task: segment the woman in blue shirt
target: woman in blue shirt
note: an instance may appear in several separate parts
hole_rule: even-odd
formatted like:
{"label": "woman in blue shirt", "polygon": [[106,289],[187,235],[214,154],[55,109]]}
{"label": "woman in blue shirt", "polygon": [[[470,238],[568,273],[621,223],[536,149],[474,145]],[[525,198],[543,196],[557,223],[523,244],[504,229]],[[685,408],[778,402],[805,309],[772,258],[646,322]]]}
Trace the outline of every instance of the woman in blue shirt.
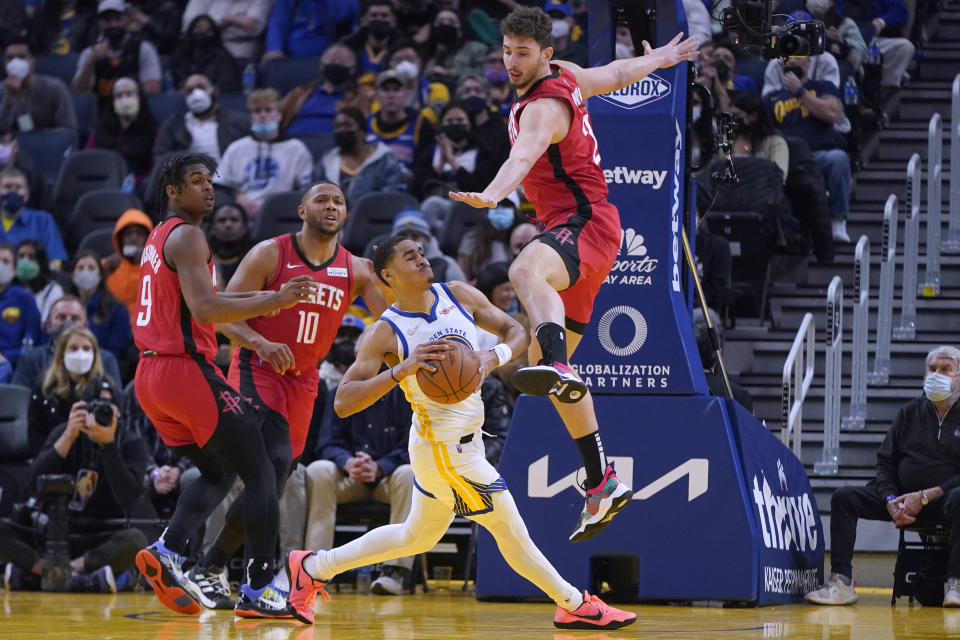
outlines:
{"label": "woman in blue shirt", "polygon": [[75,259],[71,273],[71,277],[77,297],[83,302],[86,308],[89,328],[96,337],[101,348],[108,350],[116,356],[118,362],[123,362],[132,339],[128,310],[123,304],[119,304],[112,294],[106,289],[105,280],[100,261],[96,253],[91,251],[79,252]]}

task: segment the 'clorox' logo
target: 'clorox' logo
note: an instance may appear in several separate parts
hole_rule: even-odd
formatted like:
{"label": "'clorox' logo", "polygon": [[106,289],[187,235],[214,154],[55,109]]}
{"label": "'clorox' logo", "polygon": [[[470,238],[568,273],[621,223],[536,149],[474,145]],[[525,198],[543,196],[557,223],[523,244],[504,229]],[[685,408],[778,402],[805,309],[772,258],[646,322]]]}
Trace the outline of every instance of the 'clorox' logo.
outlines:
{"label": "'clorox' logo", "polygon": [[670,94],[672,87],[671,83],[656,74],[651,74],[638,82],[606,94],[596,96],[605,101],[626,109],[634,109],[665,97]]}

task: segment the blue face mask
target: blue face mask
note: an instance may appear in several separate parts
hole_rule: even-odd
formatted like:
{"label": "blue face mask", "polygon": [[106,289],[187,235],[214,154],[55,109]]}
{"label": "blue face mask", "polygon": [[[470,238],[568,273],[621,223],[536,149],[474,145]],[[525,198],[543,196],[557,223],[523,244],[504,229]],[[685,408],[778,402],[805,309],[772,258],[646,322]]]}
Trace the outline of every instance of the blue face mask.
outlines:
{"label": "blue face mask", "polygon": [[498,230],[506,230],[514,223],[514,212],[512,208],[508,207],[497,207],[499,208],[489,209],[487,215],[488,219],[493,227]]}
{"label": "blue face mask", "polygon": [[273,121],[272,122],[256,123],[251,124],[251,131],[254,135],[262,137],[267,136],[277,131],[279,122]]}
{"label": "blue face mask", "polygon": [[933,402],[941,402],[953,395],[952,382],[951,378],[938,373],[929,373],[924,380],[924,394]]}

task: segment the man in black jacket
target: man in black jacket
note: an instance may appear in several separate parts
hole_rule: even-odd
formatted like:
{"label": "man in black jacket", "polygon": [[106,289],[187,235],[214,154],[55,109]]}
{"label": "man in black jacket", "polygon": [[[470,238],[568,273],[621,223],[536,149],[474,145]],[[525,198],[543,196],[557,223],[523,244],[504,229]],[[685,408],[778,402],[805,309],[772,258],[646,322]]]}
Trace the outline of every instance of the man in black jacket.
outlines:
{"label": "man in black jacket", "polygon": [[858,599],[851,580],[857,519],[892,521],[898,526],[911,524],[918,520],[949,525],[947,578],[943,605],[953,607],[960,606],[960,408],[956,407],[960,392],[960,350],[952,346],[937,346],[927,354],[923,397],[912,400],[900,409],[877,454],[877,476],[865,486],[845,486],[835,491],[831,503],[831,577],[825,586],[806,595],[807,600],[817,604],[853,604]]}
{"label": "man in black jacket", "polygon": [[[331,390],[325,407],[316,448],[318,459],[307,467],[307,524],[306,547],[312,549],[330,549],[333,545],[337,503],[378,500],[390,504],[390,523],[399,524],[405,522],[411,506],[414,477],[409,461],[408,446],[409,429],[412,421],[412,410],[397,386],[369,407],[346,418],[339,418],[333,411],[335,388]],[[387,561],[380,576],[372,585],[373,593],[399,595],[402,591],[402,584],[412,565],[412,557]]]}
{"label": "man in black jacket", "polygon": [[219,93],[206,75],[194,74],[187,77],[182,88],[187,109],[172,115],[163,122],[159,128],[154,148],[154,155],[158,159],[164,155],[176,151],[186,151],[208,155],[218,162],[228,146],[233,142],[249,133],[250,120],[248,115],[222,108],[218,101]]}

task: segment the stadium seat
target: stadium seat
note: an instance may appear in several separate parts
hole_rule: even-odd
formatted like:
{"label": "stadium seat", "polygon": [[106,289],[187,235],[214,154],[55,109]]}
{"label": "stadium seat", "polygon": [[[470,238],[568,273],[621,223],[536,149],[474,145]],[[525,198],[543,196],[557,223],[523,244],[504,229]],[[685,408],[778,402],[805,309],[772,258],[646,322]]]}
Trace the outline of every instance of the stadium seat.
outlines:
{"label": "stadium seat", "polygon": [[367,242],[361,256],[365,258],[372,259],[374,251],[374,248],[387,239],[391,237],[392,233],[388,232],[377,235]]}
{"label": "stadium seat", "polygon": [[319,161],[325,152],[326,152],[334,146],[333,133],[314,133],[310,134],[302,133],[291,136],[302,141],[307,147],[313,158],[314,162]]}
{"label": "stadium seat", "polygon": [[28,388],[17,385],[0,384],[0,461],[20,461],[30,457],[31,453],[29,444],[28,421],[28,411],[32,393]]}
{"label": "stadium seat", "polygon": [[415,197],[405,192],[375,192],[363,196],[356,202],[350,204],[349,213],[346,224],[341,234],[341,243],[349,250],[356,255],[361,255],[367,243],[372,237],[391,231],[395,215],[404,208],[411,207],[417,208],[419,204]]}
{"label": "stadium seat", "polygon": [[113,244],[113,227],[102,227],[89,232],[84,236],[76,250],[76,255],[86,251],[94,251],[101,259],[113,254],[115,250]]}
{"label": "stadium seat", "polygon": [[82,149],[96,125],[96,100],[94,94],[88,92],[86,93],[72,93],[71,96],[74,111],[77,119],[79,144]]}
{"label": "stadium seat", "polygon": [[17,140],[18,144],[32,159],[36,168],[47,182],[51,184],[57,177],[66,157],[77,147],[76,133],[69,129],[59,128],[18,133]]}
{"label": "stadium seat", "polygon": [[283,96],[296,87],[311,81],[318,77],[320,73],[319,57],[295,57],[270,61],[260,67],[259,80],[258,86],[266,88],[274,88]]}
{"label": "stadium seat", "polygon": [[481,213],[486,210],[477,209],[461,202],[455,202],[447,218],[437,239],[441,251],[448,256],[457,257],[459,246],[464,234],[478,224],[482,220]]}
{"label": "stadium seat", "polygon": [[82,238],[95,229],[106,228],[113,229],[118,218],[127,210],[133,208],[142,210],[143,205],[138,197],[133,194],[117,189],[106,188],[93,190],[83,194],[77,201],[67,227],[67,238]]}
{"label": "stadium seat", "polygon": [[242,93],[236,92],[224,93],[219,96],[219,106],[225,109],[242,113],[250,113],[247,104],[247,96]]}
{"label": "stadium seat", "polygon": [[65,54],[54,54],[40,55],[35,58],[35,73],[45,75],[56,77],[63,81],[68,86],[69,86],[75,74],[79,58],[79,53],[72,52]]}
{"label": "stadium seat", "polygon": [[66,159],[58,175],[53,192],[53,214],[61,224],[69,219],[74,206],[84,193],[99,188],[120,188],[129,171],[123,158],[116,152],[104,149],[92,149],[72,152]]}
{"label": "stadium seat", "polygon": [[182,93],[161,93],[157,94],[149,94],[147,97],[151,111],[158,126],[164,122],[168,117],[186,109],[185,102]]}
{"label": "stadium seat", "polygon": [[298,190],[273,194],[267,197],[260,209],[254,224],[253,240],[257,242],[273,237],[300,230],[302,223],[297,211],[302,195]]}

